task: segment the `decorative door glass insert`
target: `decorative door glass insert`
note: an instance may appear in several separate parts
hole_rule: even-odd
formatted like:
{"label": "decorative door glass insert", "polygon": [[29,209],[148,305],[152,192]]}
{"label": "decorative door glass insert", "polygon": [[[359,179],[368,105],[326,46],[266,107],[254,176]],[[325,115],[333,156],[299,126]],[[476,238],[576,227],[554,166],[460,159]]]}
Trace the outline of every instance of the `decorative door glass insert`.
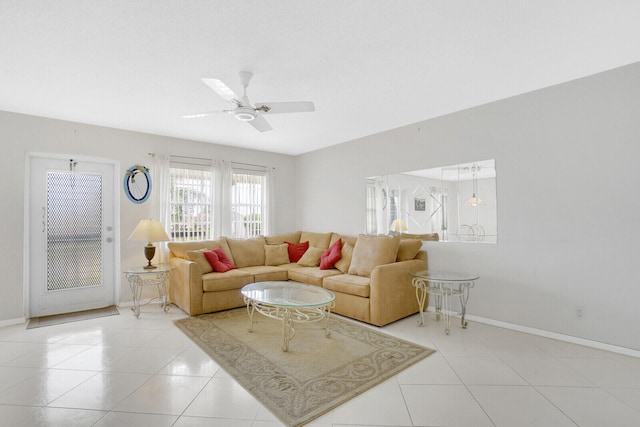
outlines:
{"label": "decorative door glass insert", "polygon": [[102,175],[98,174],[70,172],[50,171],[47,175],[47,202],[46,213],[43,211],[43,227],[46,223],[47,249],[47,291],[53,291],[99,286],[103,283],[102,274]]}

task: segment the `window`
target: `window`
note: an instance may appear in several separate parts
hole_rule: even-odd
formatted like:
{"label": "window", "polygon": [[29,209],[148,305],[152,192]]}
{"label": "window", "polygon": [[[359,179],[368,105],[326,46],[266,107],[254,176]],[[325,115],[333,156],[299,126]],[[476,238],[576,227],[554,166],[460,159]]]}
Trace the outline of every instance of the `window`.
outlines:
{"label": "window", "polygon": [[232,180],[232,234],[234,238],[250,238],[255,237],[267,232],[266,227],[266,193],[267,179],[264,173],[249,171],[242,171],[234,169]]}
{"label": "window", "polygon": [[377,234],[377,223],[378,219],[376,206],[377,206],[375,181],[374,183],[372,180],[366,180],[366,233],[371,234]]}
{"label": "window", "polygon": [[176,241],[213,239],[213,215],[212,208],[213,202],[212,173],[209,166],[205,169],[197,168],[195,164],[187,166],[182,164],[172,162],[170,170],[170,211],[171,219],[170,231],[172,240]]}
{"label": "window", "polygon": [[169,232],[173,241],[210,240],[222,236],[241,239],[246,239],[268,233],[268,187],[270,172],[266,167],[225,161],[217,161],[214,166],[212,160],[187,157],[171,156],[169,164],[164,166],[168,169],[169,194],[165,202],[168,209]]}

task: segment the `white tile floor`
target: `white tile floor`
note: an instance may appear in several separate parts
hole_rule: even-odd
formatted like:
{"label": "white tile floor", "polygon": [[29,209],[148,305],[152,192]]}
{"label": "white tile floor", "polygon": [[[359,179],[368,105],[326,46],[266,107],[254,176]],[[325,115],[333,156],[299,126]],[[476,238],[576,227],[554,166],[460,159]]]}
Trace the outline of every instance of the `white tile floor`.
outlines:
{"label": "white tile floor", "polygon": [[[147,305],[138,320],[124,307],[118,316],[29,330],[23,325],[0,328],[0,426],[239,426],[279,426],[278,420],[221,369],[174,326],[173,320],[186,316],[175,307],[166,315],[155,305]],[[463,330],[456,324],[449,336],[445,335],[441,324],[430,315],[425,327],[416,326],[417,315],[381,328],[384,332],[436,349],[437,353],[310,424],[317,427],[332,426],[628,426],[640,426],[640,359],[633,358],[476,323]]]}

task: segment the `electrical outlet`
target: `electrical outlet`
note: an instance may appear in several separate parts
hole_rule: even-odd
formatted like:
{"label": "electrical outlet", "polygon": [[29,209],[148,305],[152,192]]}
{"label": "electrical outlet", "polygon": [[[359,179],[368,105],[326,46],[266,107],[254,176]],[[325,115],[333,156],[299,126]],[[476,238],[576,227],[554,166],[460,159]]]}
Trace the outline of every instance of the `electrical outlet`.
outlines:
{"label": "electrical outlet", "polygon": [[577,307],[576,310],[576,316],[579,318],[583,318],[584,314],[584,308],[582,307]]}

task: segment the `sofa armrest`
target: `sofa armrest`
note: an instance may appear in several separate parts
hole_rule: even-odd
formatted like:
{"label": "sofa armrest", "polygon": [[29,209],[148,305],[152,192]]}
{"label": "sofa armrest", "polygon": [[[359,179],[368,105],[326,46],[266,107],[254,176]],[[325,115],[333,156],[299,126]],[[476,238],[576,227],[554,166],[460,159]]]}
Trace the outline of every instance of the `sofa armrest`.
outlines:
{"label": "sofa armrest", "polygon": [[374,268],[370,278],[370,318],[373,325],[381,326],[420,311],[419,310],[415,289],[412,285],[412,277],[409,273],[425,270],[427,266],[426,260],[415,259],[381,265]]}
{"label": "sofa armrest", "polygon": [[203,290],[202,273],[200,268],[197,263],[184,259],[172,256],[169,260],[169,264],[176,268],[171,271],[171,278],[170,295],[172,302],[182,309],[190,315],[202,314],[203,310],[202,302],[203,298]]}

